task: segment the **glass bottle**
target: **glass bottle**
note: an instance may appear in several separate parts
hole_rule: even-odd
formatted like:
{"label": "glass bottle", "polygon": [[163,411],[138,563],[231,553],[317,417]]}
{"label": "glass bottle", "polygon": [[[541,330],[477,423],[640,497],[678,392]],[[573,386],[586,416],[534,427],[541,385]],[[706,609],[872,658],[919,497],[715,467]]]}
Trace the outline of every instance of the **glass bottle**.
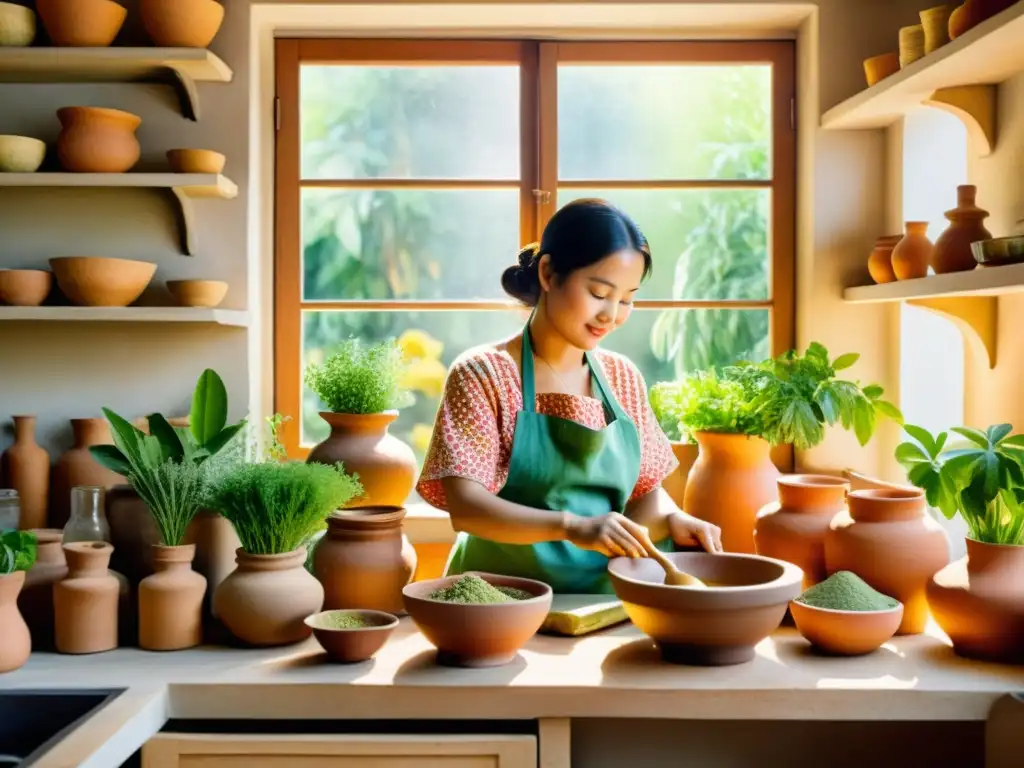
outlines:
{"label": "glass bottle", "polygon": [[20,521],[20,498],[17,490],[13,489],[0,489],[0,530],[9,529],[18,529]]}
{"label": "glass bottle", "polygon": [[71,516],[63,531],[63,544],[81,541],[111,541],[110,530],[105,514],[104,507],[105,489],[98,486],[77,486],[71,489]]}

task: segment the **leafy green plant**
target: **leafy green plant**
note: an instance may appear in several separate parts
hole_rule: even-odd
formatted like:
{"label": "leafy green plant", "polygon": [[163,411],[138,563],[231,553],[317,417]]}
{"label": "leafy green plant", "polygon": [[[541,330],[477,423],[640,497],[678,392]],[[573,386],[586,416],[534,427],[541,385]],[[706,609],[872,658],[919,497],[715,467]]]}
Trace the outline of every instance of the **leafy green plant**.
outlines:
{"label": "leafy green plant", "polygon": [[250,554],[281,554],[294,551],[324,526],[328,515],[363,493],[363,487],[356,478],[345,473],[342,464],[332,466],[291,461],[268,461],[239,465],[227,471],[209,486],[205,504],[226,518],[232,523],[246,552]]}
{"label": "leafy green plant", "polygon": [[32,532],[16,530],[2,530],[0,534],[0,576],[8,575],[17,571],[27,571],[35,564],[37,556],[37,538]]}
{"label": "leafy green plant", "polygon": [[650,400],[652,408],[663,430],[673,440],[693,440],[692,435],[697,432],[705,431],[744,434],[758,434],[759,421],[746,391],[741,383],[719,376],[715,371],[705,371],[692,374],[681,382],[662,382],[654,385],[651,390]]}
{"label": "leafy green plant", "polygon": [[925,491],[928,503],[942,512],[947,519],[960,515],[967,525],[970,537],[980,542],[1011,545],[1024,545],[1024,435],[1011,435],[1011,424],[990,425],[984,432],[966,426],[951,429],[970,443],[964,447],[944,450],[948,435],[945,431],[933,437],[925,428],[913,425],[904,425],[904,430],[913,440],[899,444],[894,455],[906,471],[909,481]]}
{"label": "leafy green plant", "polygon": [[342,341],[331,355],[321,364],[311,363],[305,370],[305,382],[332,413],[359,414],[371,414],[404,407],[412,402],[411,393],[402,385],[407,366],[402,350],[394,339],[368,345],[356,337]]}

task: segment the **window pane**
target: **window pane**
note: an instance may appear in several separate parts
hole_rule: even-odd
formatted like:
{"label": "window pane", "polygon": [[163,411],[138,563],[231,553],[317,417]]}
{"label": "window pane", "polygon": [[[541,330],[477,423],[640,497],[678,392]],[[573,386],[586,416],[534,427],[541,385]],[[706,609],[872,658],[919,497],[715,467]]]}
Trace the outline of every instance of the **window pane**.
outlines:
{"label": "window pane", "polygon": [[769,260],[768,239],[771,193],[769,189],[608,190],[571,188],[559,190],[559,206],[579,197],[597,197],[607,199],[635,219],[649,241],[654,262],[653,276],[640,291],[640,299],[719,299],[761,300],[769,298]]}
{"label": "window pane", "polygon": [[458,190],[345,190],[308,188],[302,191],[303,295],[305,300],[386,299],[487,299],[506,298],[500,287],[501,272],[514,262],[519,246],[519,193],[516,189]]}
{"label": "window pane", "polygon": [[303,178],[359,179],[364,178],[519,179],[519,75],[518,66],[430,66],[414,67],[339,65],[301,67],[300,91],[301,165]]}
{"label": "window pane", "polygon": [[771,66],[759,65],[622,65],[616,66],[560,65],[558,71],[558,151],[559,179],[653,180],[658,179],[767,179],[771,177]]}

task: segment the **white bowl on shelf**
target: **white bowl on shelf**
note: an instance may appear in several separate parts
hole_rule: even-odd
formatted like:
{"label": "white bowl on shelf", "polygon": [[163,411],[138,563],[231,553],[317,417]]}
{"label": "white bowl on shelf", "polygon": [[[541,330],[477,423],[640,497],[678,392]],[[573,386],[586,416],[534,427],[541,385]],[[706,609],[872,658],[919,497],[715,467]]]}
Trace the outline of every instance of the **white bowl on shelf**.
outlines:
{"label": "white bowl on shelf", "polygon": [[0,172],[29,173],[37,171],[45,158],[46,150],[46,145],[43,141],[30,137],[14,135],[0,135]]}
{"label": "white bowl on shelf", "polygon": [[36,14],[32,8],[7,2],[0,2],[0,47],[25,47],[30,45],[34,42],[37,32]]}

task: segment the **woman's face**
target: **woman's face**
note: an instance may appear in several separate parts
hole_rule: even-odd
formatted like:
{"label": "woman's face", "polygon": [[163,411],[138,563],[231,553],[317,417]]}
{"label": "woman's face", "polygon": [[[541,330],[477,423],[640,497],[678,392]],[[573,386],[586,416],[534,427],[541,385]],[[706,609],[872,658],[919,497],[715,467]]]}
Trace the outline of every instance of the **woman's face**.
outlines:
{"label": "woman's face", "polygon": [[634,297],[643,277],[645,261],[643,255],[631,248],[611,254],[591,266],[574,271],[564,279],[555,279],[550,266],[550,257],[543,256],[540,266],[540,276],[547,316],[561,335],[575,347],[586,350],[594,349],[603,338],[623,324],[631,314]]}

